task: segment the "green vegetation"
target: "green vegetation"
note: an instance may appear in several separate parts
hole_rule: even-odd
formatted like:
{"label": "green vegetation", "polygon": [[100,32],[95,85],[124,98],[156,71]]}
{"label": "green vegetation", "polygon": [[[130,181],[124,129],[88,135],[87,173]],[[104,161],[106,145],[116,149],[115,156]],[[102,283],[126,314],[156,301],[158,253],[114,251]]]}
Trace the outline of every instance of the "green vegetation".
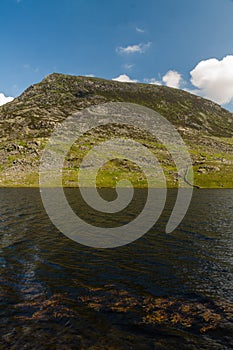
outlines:
{"label": "green vegetation", "polygon": [[[38,169],[42,152],[48,138],[56,125],[61,122],[67,117],[89,106],[112,101],[132,102],[146,106],[158,112],[168,119],[176,128],[186,143],[190,153],[193,163],[195,185],[201,187],[213,187],[222,188],[233,187],[233,115],[212,102],[180,90],[161,86],[142,84],[123,83],[88,77],[78,77],[59,74],[52,74],[45,78],[41,83],[31,86],[20,96],[13,101],[0,108],[0,186],[38,186]],[[112,128],[108,126],[104,129],[97,129],[87,135],[85,135],[74,144],[66,158],[63,171],[63,186],[77,186],[78,170],[82,159],[93,146],[113,136],[118,136],[122,134],[122,127],[115,124]],[[100,187],[114,187],[117,181],[124,179],[130,180],[135,187],[144,187],[148,185],[144,174],[136,165],[126,160],[114,160],[108,163],[99,171],[96,184]],[[124,132],[125,136],[141,143],[154,153],[164,170],[168,187],[177,187],[179,175],[172,159],[165,147],[147,133],[137,128],[131,129],[125,127]],[[87,186],[89,179],[88,170],[86,176]],[[161,186],[157,183],[153,183],[155,187]],[[189,172],[185,177],[189,180]]]}

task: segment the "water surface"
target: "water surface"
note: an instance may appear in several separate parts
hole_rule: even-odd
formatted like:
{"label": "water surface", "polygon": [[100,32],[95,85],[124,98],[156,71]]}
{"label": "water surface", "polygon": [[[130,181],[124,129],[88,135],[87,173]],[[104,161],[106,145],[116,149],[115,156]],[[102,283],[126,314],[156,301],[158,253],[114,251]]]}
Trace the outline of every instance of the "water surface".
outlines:
{"label": "water surface", "polygon": [[[1,321],[0,330],[1,336],[0,349],[191,349],[233,349],[233,222],[232,218],[233,204],[233,190],[196,190],[187,215],[181,225],[171,234],[165,234],[164,229],[175,199],[176,190],[169,190],[167,205],[159,222],[145,235],[137,241],[129,245],[113,249],[95,249],[82,246],[72,241],[60,233],[49,220],[43,208],[38,189],[1,189],[0,190],[0,270]],[[97,216],[82,205],[77,190],[69,189],[67,195],[82,217],[93,222],[97,225],[107,225],[124,223],[142,208],[143,190],[138,192],[137,199],[131,207],[129,213],[122,213],[116,217]],[[113,196],[111,190],[105,190],[105,198]]]}

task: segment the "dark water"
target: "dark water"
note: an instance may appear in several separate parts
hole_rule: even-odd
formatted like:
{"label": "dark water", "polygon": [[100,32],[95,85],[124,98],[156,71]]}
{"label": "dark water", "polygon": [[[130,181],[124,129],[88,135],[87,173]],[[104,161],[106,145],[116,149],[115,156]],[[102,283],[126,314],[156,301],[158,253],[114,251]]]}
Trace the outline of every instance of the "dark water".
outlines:
{"label": "dark water", "polygon": [[[176,231],[171,234],[164,234],[164,228],[175,198],[175,191],[170,190],[167,206],[160,220],[150,232],[137,241],[129,245],[113,249],[95,249],[82,246],[70,240],[57,231],[49,220],[42,206],[38,190],[34,189],[0,189],[0,233],[1,237],[0,254],[0,294],[1,298],[0,349],[162,349],[233,349],[233,222],[232,218],[233,206],[233,190],[196,190],[186,218]],[[77,193],[70,189],[68,193],[71,202],[77,200]],[[126,220],[123,214],[117,220],[118,224]],[[83,207],[83,216],[87,216],[87,209]],[[104,218],[95,219],[100,223]],[[143,194],[137,197],[143,199]]]}

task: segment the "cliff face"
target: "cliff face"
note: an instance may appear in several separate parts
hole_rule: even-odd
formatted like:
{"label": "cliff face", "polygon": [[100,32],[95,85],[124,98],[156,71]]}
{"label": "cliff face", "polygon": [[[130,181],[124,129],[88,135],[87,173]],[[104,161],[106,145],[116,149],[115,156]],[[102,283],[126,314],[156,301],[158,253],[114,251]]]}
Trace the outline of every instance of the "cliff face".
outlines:
{"label": "cliff face", "polygon": [[[0,185],[37,185],[37,172],[40,156],[47,139],[56,125],[62,121],[68,116],[86,107],[112,101],[130,102],[143,105],[157,111],[169,120],[178,130],[188,146],[193,159],[196,184],[207,187],[233,187],[233,138],[233,115],[216,104],[210,101],[183,91],[162,86],[119,82],[87,77],[79,77],[60,74],[51,74],[41,82],[31,86],[20,96],[13,101],[0,108],[0,158],[1,162],[0,169]],[[147,136],[143,134],[137,136],[141,141],[148,142],[148,147],[154,149],[167,171],[168,183],[172,186],[176,185],[176,172],[173,164],[168,154],[158,145],[153,144],[153,140],[147,140]],[[67,166],[71,170],[77,167],[79,158],[84,154],[77,147],[69,158]],[[90,145],[86,142],[81,148],[88,150]],[[99,138],[98,131],[93,137],[93,142]],[[67,185],[72,184],[72,174],[71,179],[67,179]],[[102,185],[108,185],[107,180],[103,180]],[[115,165],[112,164],[111,171],[113,171]]]}

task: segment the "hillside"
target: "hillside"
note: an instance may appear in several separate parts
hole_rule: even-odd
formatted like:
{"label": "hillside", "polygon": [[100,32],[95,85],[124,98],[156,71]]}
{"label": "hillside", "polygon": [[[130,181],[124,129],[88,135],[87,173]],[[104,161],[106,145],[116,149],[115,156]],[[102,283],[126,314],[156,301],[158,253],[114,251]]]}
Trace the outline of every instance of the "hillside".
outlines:
{"label": "hillside", "polygon": [[[169,120],[177,129],[187,144],[193,160],[195,175],[195,184],[201,187],[233,187],[233,115],[216,104],[210,101],[183,91],[163,86],[133,83],[123,83],[95,78],[57,74],[51,74],[40,83],[32,85],[13,101],[0,108],[0,157],[1,161],[0,170],[0,186],[38,186],[38,167],[41,153],[48,137],[56,125],[62,121],[68,116],[86,107],[111,101],[131,102],[143,105],[158,112]],[[94,132],[87,138],[74,145],[67,160],[64,178],[64,186],[74,186],[80,160],[91,146],[110,134],[119,132],[114,128],[104,133]],[[177,173],[174,163],[164,147],[144,133],[136,130],[136,139],[145,144],[156,153],[162,164],[170,187],[175,187],[177,183]],[[120,164],[112,161],[101,174],[99,186],[113,186],[115,174],[130,173],[128,176],[139,186],[143,186],[144,182],[139,180],[139,170],[132,164]]]}

